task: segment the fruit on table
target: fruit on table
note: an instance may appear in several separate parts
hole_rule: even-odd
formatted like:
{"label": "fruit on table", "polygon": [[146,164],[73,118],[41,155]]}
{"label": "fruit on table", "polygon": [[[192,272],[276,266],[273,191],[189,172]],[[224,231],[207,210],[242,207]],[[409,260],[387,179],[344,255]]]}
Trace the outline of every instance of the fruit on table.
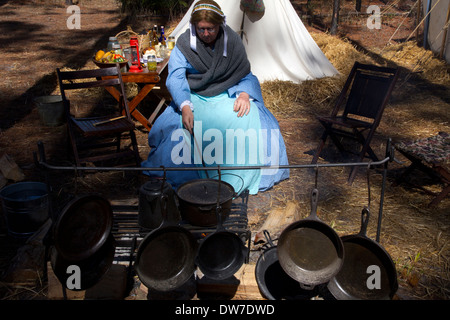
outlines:
{"label": "fruit on table", "polygon": [[100,61],[105,54],[106,53],[102,50],[101,50],[97,51],[97,52],[95,56],[95,60]]}
{"label": "fruit on table", "polygon": [[122,62],[126,62],[126,60],[122,55],[118,54],[117,54],[113,51],[109,51],[105,53],[104,51],[100,50],[96,53],[95,58],[95,60],[104,63],[109,63]]}

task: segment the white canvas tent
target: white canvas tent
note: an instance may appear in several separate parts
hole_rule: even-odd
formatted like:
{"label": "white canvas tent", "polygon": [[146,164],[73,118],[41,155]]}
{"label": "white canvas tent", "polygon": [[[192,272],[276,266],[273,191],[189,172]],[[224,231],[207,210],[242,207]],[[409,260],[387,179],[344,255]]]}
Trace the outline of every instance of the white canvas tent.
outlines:
{"label": "white canvas tent", "polygon": [[442,53],[442,58],[450,64],[450,32],[448,32],[448,27],[450,7],[450,0],[422,0],[425,20],[425,29],[426,35],[425,40],[432,51],[439,55]]}
{"label": "white canvas tent", "polygon": [[[252,71],[258,78],[260,82],[268,80],[277,80],[292,81],[297,83],[302,81],[336,75],[338,72],[317,45],[303,24],[289,0],[264,0],[265,11],[261,18],[244,13],[240,6],[240,0],[216,0],[226,16],[226,23],[238,33],[243,25],[243,40],[251,65]],[[189,20],[195,1],[181,21],[171,34],[176,38],[189,28]]]}

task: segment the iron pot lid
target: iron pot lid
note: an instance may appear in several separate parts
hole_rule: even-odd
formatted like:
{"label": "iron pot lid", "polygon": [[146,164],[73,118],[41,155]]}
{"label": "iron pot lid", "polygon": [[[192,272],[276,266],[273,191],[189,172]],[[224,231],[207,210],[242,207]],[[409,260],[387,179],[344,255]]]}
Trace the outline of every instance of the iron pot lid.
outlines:
{"label": "iron pot lid", "polygon": [[234,188],[228,183],[223,181],[219,181],[214,179],[195,179],[187,182],[179,186],[177,190],[177,196],[182,200],[190,203],[196,205],[211,205],[217,203],[218,195],[218,188],[220,183],[220,202],[221,204],[233,198],[235,194]]}
{"label": "iron pot lid", "polygon": [[54,232],[54,240],[56,249],[61,256],[65,259],[74,262],[84,260],[98,251],[107,240],[112,229],[113,221],[113,212],[109,201],[98,195],[84,195],[76,198],[69,202],[64,208],[57,220]]}

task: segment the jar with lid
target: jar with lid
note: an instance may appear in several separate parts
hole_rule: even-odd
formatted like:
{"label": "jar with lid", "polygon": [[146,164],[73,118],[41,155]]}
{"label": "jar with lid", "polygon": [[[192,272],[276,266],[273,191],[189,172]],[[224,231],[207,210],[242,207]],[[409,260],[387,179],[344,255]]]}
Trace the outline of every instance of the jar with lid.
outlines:
{"label": "jar with lid", "polygon": [[114,43],[112,47],[112,52],[113,50],[115,54],[119,54],[119,55],[123,56],[123,53],[121,47],[119,43]]}
{"label": "jar with lid", "polygon": [[173,36],[169,36],[168,40],[167,45],[168,50],[172,50],[175,46],[175,37]]}
{"label": "jar with lid", "polygon": [[147,57],[149,58],[148,59],[147,64],[148,71],[156,71],[157,69],[157,64],[156,57],[155,55],[151,55]]}
{"label": "jar with lid", "polygon": [[112,51],[113,50],[113,46],[114,44],[118,44],[119,46],[119,43],[116,37],[109,37],[109,40],[107,46],[106,52]]}

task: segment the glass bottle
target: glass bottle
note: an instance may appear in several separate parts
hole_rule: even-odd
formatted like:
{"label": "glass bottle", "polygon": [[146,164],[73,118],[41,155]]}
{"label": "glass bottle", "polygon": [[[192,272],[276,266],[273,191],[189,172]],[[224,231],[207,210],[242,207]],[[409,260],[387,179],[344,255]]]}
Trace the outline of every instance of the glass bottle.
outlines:
{"label": "glass bottle", "polygon": [[160,43],[166,45],[166,40],[167,40],[165,36],[164,30],[164,26],[161,26],[160,29],[160,34],[159,39],[158,39]]}
{"label": "glass bottle", "polygon": [[155,48],[156,49],[159,43],[157,32],[157,25],[154,25],[152,32],[151,39],[150,37],[151,42],[151,46]]}

